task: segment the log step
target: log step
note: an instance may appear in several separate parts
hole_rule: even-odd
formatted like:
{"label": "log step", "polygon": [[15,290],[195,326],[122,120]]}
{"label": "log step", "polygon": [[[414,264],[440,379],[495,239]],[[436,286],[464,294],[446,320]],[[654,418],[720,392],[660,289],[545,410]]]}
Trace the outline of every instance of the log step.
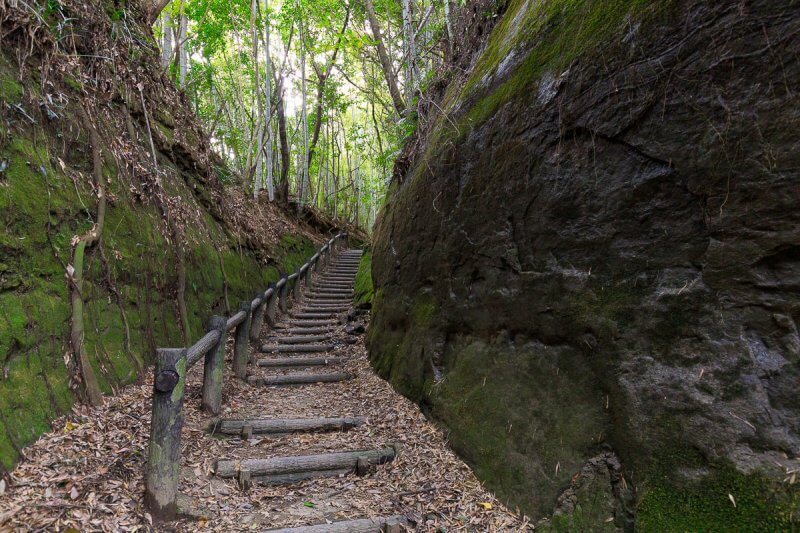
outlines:
{"label": "log step", "polygon": [[351,289],[330,289],[318,288],[308,292],[310,293],[325,295],[331,295],[345,297],[352,297],[354,291]]}
{"label": "log step", "polygon": [[303,319],[292,319],[289,323],[295,326],[320,326],[335,325],[339,324],[339,321],[334,319],[323,320]]}
{"label": "log step", "polygon": [[352,298],[349,296],[345,296],[337,294],[322,293],[314,292],[310,292],[305,295],[304,301],[313,300],[322,300],[345,301],[350,301]]}
{"label": "log step", "polygon": [[304,306],[300,311],[314,313],[329,312],[338,313],[346,311],[349,309],[349,306],[337,306],[315,305],[310,305],[308,306]]}
{"label": "log step", "polygon": [[397,445],[378,449],[349,451],[299,456],[276,457],[265,459],[249,459],[239,460],[217,459],[212,465],[212,473],[221,478],[232,478],[237,476],[239,470],[248,470],[253,477],[264,477],[308,472],[345,471],[354,472],[359,460],[366,461],[371,465],[380,465],[393,461],[397,454]]}
{"label": "log step", "polygon": [[329,318],[333,315],[338,314],[335,312],[305,312],[299,311],[297,312],[292,312],[291,315],[292,318],[308,319],[324,319]]}
{"label": "log step", "polygon": [[280,331],[286,333],[290,335],[306,335],[325,334],[330,333],[330,329],[326,327],[299,327],[297,328],[292,328],[281,330]]}
{"label": "log step", "polygon": [[260,349],[261,353],[280,352],[294,352],[303,353],[326,352],[331,350],[335,347],[330,344],[298,344],[276,345],[263,344]]}
{"label": "log step", "polygon": [[284,434],[298,432],[312,432],[341,431],[360,426],[367,422],[365,417],[332,417],[330,418],[269,419],[254,419],[250,420],[238,419],[224,419],[213,422],[209,428],[210,432],[231,435],[241,435],[245,426],[249,426],[254,434]]}
{"label": "log step", "polygon": [[327,383],[345,381],[353,378],[352,374],[341,372],[323,373],[319,374],[303,373],[296,373],[264,377],[252,376],[248,376],[248,384],[255,386],[299,385],[319,383]]}
{"label": "log step", "polygon": [[257,363],[259,367],[293,367],[316,366],[324,366],[344,363],[347,359],[343,357],[282,357],[280,358],[259,359]]}
{"label": "log step", "polygon": [[279,344],[305,344],[319,342],[323,342],[330,339],[330,335],[298,335],[300,336],[281,337],[276,339]]}
{"label": "log step", "polygon": [[408,525],[408,521],[406,517],[401,515],[386,517],[370,518],[335,522],[310,526],[301,526],[297,527],[273,529],[267,530],[267,533],[392,533],[406,530],[402,526]]}

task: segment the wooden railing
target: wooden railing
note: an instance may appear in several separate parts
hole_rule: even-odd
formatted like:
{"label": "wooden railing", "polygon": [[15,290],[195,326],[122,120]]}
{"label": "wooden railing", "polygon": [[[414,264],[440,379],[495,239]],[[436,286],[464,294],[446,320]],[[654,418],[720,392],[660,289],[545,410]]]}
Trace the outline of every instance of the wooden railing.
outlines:
{"label": "wooden railing", "polygon": [[235,340],[232,366],[235,376],[244,380],[249,359],[249,341],[258,342],[265,320],[270,327],[275,326],[276,312],[287,313],[291,305],[290,300],[299,301],[303,286],[309,286],[315,272],[324,267],[338,250],[346,245],[347,233],[341,233],[331,239],[293,274],[284,277],[253,300],[241,303],[238,312],[229,318],[213,315],[208,322],[207,333],[190,348],[159,348],[156,352],[151,426],[145,484],[145,504],[155,521],[174,520],[177,509],[176,501],[178,492],[181,432],[184,418],[183,407],[187,372],[196,363],[203,359],[202,410],[213,415],[219,414],[221,407],[225,350],[228,332],[232,330]]}

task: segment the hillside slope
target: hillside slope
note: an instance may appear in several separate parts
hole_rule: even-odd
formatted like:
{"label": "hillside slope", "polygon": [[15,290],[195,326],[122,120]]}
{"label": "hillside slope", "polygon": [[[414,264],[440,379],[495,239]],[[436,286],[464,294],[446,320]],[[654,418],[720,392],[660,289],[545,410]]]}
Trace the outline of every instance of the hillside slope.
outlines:
{"label": "hillside slope", "polygon": [[0,251],[0,355],[4,372],[0,378],[0,466],[9,468],[32,440],[48,428],[50,418],[69,411],[76,394],[87,395],[74,345],[77,339],[103,393],[136,379],[158,346],[180,346],[198,339],[210,314],[224,314],[312,254],[316,232],[310,225],[296,222],[272,205],[244,198],[238,182],[215,157],[185,98],[163,74],[150,29],[140,24],[136,10],[113,2],[61,1],[38,5],[0,0]]}
{"label": "hillside slope", "polygon": [[377,223],[373,243],[374,313],[368,341],[374,367],[448,429],[452,446],[470,462],[488,487],[535,518],[566,530],[780,530],[799,523],[796,473],[800,467],[800,336],[800,247],[800,108],[795,80],[800,79],[800,22],[795,1],[615,1],[511,0],[465,80],[449,84],[439,106],[443,110],[395,179],[393,192]]}

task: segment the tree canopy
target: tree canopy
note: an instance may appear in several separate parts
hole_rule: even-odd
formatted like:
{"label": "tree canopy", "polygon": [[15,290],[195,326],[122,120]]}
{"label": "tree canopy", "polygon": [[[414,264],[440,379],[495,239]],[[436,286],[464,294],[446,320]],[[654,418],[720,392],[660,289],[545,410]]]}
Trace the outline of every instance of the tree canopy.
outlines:
{"label": "tree canopy", "polygon": [[239,184],[253,195],[266,194],[270,201],[311,205],[369,230],[385,193],[394,160],[404,139],[415,129],[414,107],[430,76],[442,64],[449,41],[450,0],[369,0],[345,2],[334,0],[173,0],[162,9],[153,27],[162,49],[162,67],[182,86],[208,130],[216,150],[241,179]]}

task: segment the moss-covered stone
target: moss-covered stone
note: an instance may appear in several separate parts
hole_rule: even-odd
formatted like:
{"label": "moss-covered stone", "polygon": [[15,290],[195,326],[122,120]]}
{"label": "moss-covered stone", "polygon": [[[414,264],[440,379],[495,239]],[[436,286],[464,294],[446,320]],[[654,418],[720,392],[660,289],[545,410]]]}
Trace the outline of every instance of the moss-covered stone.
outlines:
{"label": "moss-covered stone", "polygon": [[[7,378],[0,380],[0,467],[9,469],[17,459],[19,450],[49,428],[51,418],[69,411],[73,399],[63,354],[69,353],[70,307],[64,268],[71,258],[73,237],[90,229],[96,200],[87,181],[74,181],[69,173],[81,172],[86,177],[88,162],[78,154],[67,160],[66,173],[58,166],[41,130],[16,133],[0,146],[0,159],[7,166],[0,177],[0,223],[4,229],[0,236],[0,352]],[[108,394],[117,386],[134,381],[156,347],[183,345],[175,296],[177,279],[175,250],[165,238],[161,217],[154,208],[136,203],[112,166],[104,169],[109,194],[116,199],[108,207],[102,240],[105,262],[97,246],[88,252],[85,262],[84,305],[85,345],[102,390]],[[313,254],[314,245],[307,237],[285,236],[272,252],[274,264],[264,266],[252,250],[239,248],[212,217],[206,215],[204,228],[188,228],[186,259],[186,297],[190,329],[190,342],[198,338],[211,314],[223,314],[277,279],[278,266],[283,272],[295,268]],[[192,194],[181,181],[169,183],[172,192],[191,202]]]}
{"label": "moss-covered stone", "polygon": [[371,273],[372,265],[372,257],[370,251],[365,251],[362,256],[359,265],[358,271],[355,278],[354,289],[354,305],[359,306],[371,306],[374,295],[374,290]]}
{"label": "moss-covered stone", "polygon": [[[640,531],[793,531],[800,527],[800,489],[785,482],[771,480],[758,473],[744,474],[727,464],[711,464],[698,459],[691,461],[697,454],[686,450],[673,449],[663,454],[659,461],[654,463],[654,470],[639,487],[639,500],[637,516],[637,526]],[[680,469],[692,467],[698,469],[697,479],[686,479]]]}

